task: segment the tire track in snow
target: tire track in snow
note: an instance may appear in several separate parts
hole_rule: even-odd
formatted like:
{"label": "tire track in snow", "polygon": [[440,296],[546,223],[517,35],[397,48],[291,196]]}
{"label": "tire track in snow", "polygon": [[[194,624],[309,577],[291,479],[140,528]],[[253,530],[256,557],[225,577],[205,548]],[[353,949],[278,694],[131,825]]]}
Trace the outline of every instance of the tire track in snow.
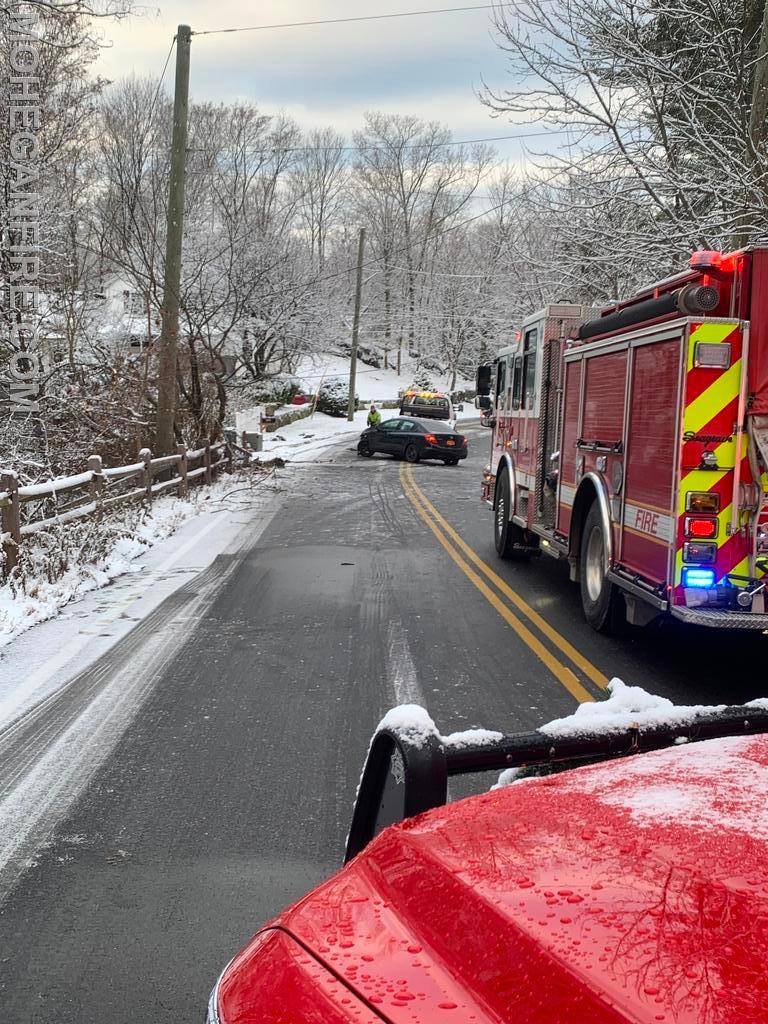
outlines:
{"label": "tire track in snow", "polygon": [[170,596],[102,658],[0,732],[0,906],[26,868],[117,745],[125,731],[167,667],[265,529],[272,518],[268,515],[235,553],[219,555],[209,567]]}
{"label": "tire track in snow", "polygon": [[387,676],[390,681],[396,704],[415,704],[424,705],[424,697],[418,681],[417,672],[411,653],[406,633],[401,623],[392,620],[389,624],[387,631]]}

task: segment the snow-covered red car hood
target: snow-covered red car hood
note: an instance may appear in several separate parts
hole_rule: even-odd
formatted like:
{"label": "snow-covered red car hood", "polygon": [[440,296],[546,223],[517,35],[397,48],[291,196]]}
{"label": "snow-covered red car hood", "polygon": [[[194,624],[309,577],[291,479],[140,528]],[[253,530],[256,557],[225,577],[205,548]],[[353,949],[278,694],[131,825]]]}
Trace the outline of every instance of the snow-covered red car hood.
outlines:
{"label": "snow-covered red car hood", "polygon": [[[537,1024],[630,1021],[710,1024],[768,1022],[768,737],[739,737],[692,744],[519,783],[427,813],[389,828],[344,869],[283,915],[278,922],[339,984],[361,1011],[398,1024],[446,1022]],[[284,1021],[299,1022],[316,1018],[286,1013]]]}

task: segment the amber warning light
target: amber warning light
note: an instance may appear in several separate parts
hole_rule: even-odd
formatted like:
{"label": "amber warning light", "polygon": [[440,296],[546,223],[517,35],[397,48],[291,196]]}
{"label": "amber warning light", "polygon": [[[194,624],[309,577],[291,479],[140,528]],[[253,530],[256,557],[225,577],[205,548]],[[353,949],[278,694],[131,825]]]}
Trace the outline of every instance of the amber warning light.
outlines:
{"label": "amber warning light", "polygon": [[719,494],[712,492],[688,492],[686,496],[686,512],[705,513],[717,514],[720,510],[720,498]]}

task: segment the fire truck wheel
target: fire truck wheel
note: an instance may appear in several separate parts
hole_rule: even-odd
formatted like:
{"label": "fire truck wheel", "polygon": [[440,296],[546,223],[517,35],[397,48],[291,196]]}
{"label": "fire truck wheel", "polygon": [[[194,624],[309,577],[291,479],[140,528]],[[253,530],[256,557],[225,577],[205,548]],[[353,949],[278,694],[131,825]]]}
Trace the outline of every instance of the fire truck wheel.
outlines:
{"label": "fire truck wheel", "polygon": [[589,625],[598,632],[613,633],[619,631],[625,617],[623,600],[618,588],[607,579],[606,550],[603,526],[598,504],[594,502],[589,510],[582,533],[580,553],[580,584],[582,604],[585,617]]}
{"label": "fire truck wheel", "polygon": [[410,444],[405,448],[404,455],[407,462],[411,463],[415,463],[419,461],[419,451],[415,444]]}
{"label": "fire truck wheel", "polygon": [[505,470],[501,475],[497,484],[496,508],[494,522],[494,536],[496,551],[500,558],[519,560],[524,560],[529,557],[528,551],[515,550],[515,545],[525,545],[525,535],[523,530],[513,522],[509,521],[508,513],[511,503],[509,476]]}

